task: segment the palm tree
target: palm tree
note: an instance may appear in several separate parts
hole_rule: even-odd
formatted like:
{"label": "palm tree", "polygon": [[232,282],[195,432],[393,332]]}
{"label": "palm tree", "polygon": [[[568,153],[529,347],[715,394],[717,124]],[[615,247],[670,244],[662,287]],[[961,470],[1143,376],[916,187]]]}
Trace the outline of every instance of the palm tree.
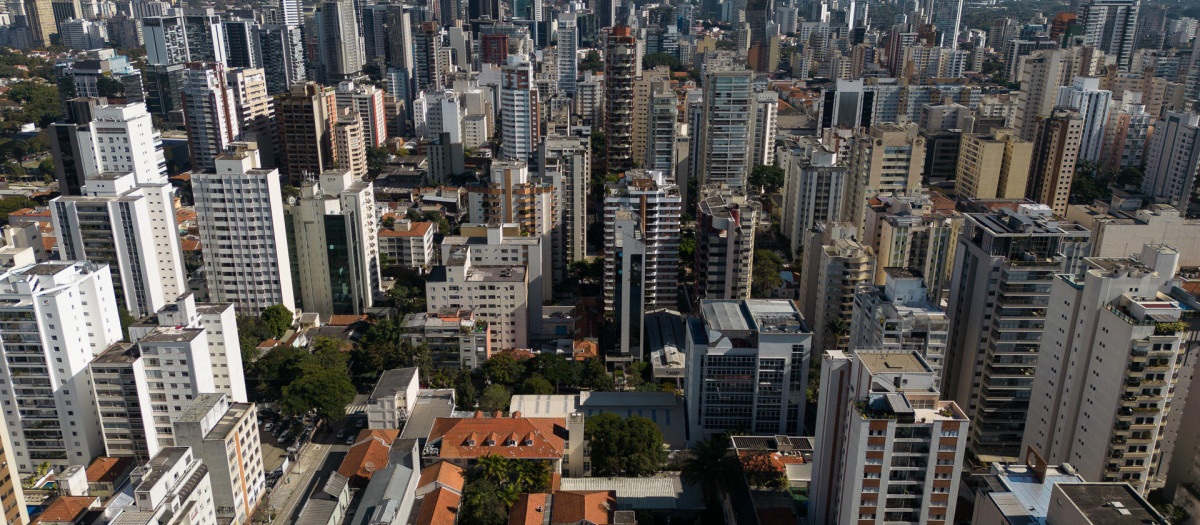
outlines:
{"label": "palm tree", "polygon": [[508,481],[512,467],[509,459],[496,454],[490,454],[480,457],[477,461],[476,468],[482,478],[497,484],[502,484]]}
{"label": "palm tree", "polygon": [[706,502],[711,506],[716,506],[718,493],[728,487],[730,481],[741,475],[736,457],[730,452],[728,436],[722,434],[713,436],[706,440],[698,443],[689,450],[689,457],[684,461],[679,475],[683,482],[700,486],[705,496]]}

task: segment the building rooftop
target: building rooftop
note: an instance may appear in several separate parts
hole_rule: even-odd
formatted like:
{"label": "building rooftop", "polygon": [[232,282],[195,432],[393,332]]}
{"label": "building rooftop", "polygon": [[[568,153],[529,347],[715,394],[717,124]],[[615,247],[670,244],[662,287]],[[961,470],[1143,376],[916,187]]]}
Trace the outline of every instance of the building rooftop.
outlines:
{"label": "building rooftop", "polygon": [[197,339],[204,333],[204,329],[196,328],[174,328],[160,327],[155,329],[138,341],[141,343],[173,343],[188,342]]}
{"label": "building rooftop", "polygon": [[74,522],[82,516],[94,503],[98,502],[98,498],[94,497],[82,497],[60,496],[50,502],[44,511],[35,519],[31,523],[35,525],[40,523],[51,522]]}
{"label": "building rooftop", "polygon": [[376,472],[388,466],[391,449],[393,443],[399,435],[399,430],[393,429],[363,429],[358,435],[354,444],[347,453],[337,472],[348,479],[353,483],[364,485],[372,476]]}
{"label": "building rooftop", "polygon": [[393,397],[399,392],[405,391],[409,386],[417,378],[418,369],[413,367],[394,369],[384,371],[368,398],[373,402],[386,397]]}
{"label": "building rooftop", "polygon": [[421,488],[431,483],[439,483],[444,486],[452,488],[457,491],[461,492],[465,482],[464,473],[464,469],[447,461],[439,461],[422,469],[417,488]]}
{"label": "building rooftop", "polygon": [[1009,464],[993,463],[992,472],[985,480],[991,491],[989,495],[1013,525],[1043,523],[1048,510],[1053,486],[1059,483],[1070,483],[1085,481],[1066,466],[1047,466],[1044,475],[1029,466],[1018,464]]}
{"label": "building rooftop", "polygon": [[[1122,483],[1060,483],[1056,486],[1079,510],[1088,523],[1096,525],[1145,524],[1167,524],[1166,520],[1141,496],[1136,493],[1130,485]],[[1055,512],[1054,505],[1058,502],[1051,502],[1051,513]]]}
{"label": "building rooftop", "polygon": [[449,417],[453,414],[455,406],[454,397],[454,389],[423,389],[418,391],[417,400],[410,413],[400,437],[406,439],[417,439],[423,441],[428,437],[436,420],[440,418]]}
{"label": "building rooftop", "polygon": [[750,299],[748,300],[708,300],[700,302],[701,315],[711,330],[722,332],[729,331],[733,332],[756,331],[762,333],[806,333],[810,332],[798,308],[793,301],[773,299]]}
{"label": "building rooftop", "polygon": [[561,458],[565,452],[566,420],[562,417],[535,418],[513,417],[484,417],[478,411],[472,418],[438,418],[431,429],[427,444],[437,444],[439,448],[438,456],[445,458],[476,458],[493,454],[511,458],[540,459],[552,459]]}
{"label": "building rooftop", "polygon": [[445,488],[439,488],[424,496],[414,525],[455,525],[461,495]]}
{"label": "building rooftop", "polygon": [[93,483],[113,483],[117,481],[121,478],[127,476],[134,466],[134,462],[133,458],[127,457],[104,457],[103,456],[95,459],[86,469],[86,474],[88,482]]}
{"label": "building rooftop", "polygon": [[163,447],[146,465],[146,470],[139,483],[139,487],[146,487],[147,490],[155,485],[166,472],[173,466],[179,462],[189,451],[188,447]]}
{"label": "building rooftop", "polygon": [[135,344],[126,342],[116,342],[111,345],[99,355],[92,360],[92,364],[128,364],[137,360],[141,355]]}
{"label": "building rooftop", "polygon": [[874,352],[860,352],[856,355],[866,368],[874,375],[889,373],[932,373],[932,369],[914,352],[898,352],[894,353]]}

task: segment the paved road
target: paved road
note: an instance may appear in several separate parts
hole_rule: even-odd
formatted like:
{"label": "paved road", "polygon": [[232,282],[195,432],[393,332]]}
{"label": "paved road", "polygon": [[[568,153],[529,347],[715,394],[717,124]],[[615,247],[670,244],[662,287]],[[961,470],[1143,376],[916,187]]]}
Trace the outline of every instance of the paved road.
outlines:
{"label": "paved road", "polygon": [[273,523],[278,524],[294,523],[308,496],[324,484],[330,472],[336,470],[343,460],[350,447],[339,440],[330,431],[317,435],[287,476],[291,480],[282,485],[270,498],[273,510],[278,513]]}

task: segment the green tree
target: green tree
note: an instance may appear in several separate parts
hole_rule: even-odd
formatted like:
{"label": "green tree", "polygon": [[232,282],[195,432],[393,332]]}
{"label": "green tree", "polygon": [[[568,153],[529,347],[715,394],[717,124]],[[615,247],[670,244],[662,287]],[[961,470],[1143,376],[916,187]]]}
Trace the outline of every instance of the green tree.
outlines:
{"label": "green tree", "polygon": [[280,398],[282,388],[289,383],[291,379],[297,377],[302,374],[302,366],[309,355],[304,350],[289,346],[278,346],[273,348],[260,357],[250,365],[249,385],[259,400],[274,401]]}
{"label": "green tree", "polygon": [[524,365],[516,360],[510,353],[499,353],[489,358],[481,367],[485,378],[492,383],[498,383],[504,385],[512,385],[517,383],[524,374]]}
{"label": "green tree", "polygon": [[582,367],[579,373],[580,382],[580,386],[584,389],[603,392],[610,391],[614,391],[616,388],[615,382],[603,364],[597,358],[589,358],[582,363]]}
{"label": "green tree", "polygon": [[26,81],[12,84],[4,95],[7,99],[20,105],[19,109],[10,110],[5,114],[6,127],[13,128],[27,122],[32,122],[41,127],[45,127],[62,115],[62,107],[60,101],[60,96],[57,88],[47,84]]}
{"label": "green tree", "polygon": [[478,397],[478,392],[472,380],[471,375],[468,371],[462,370],[456,379],[454,385],[455,391],[456,407],[460,410],[474,410]]}
{"label": "green tree", "polygon": [[489,384],[483,391],[479,398],[479,409],[485,413],[504,412],[508,410],[511,401],[512,393],[507,387],[499,384]]}
{"label": "green tree", "polygon": [[522,382],[518,391],[522,394],[531,395],[549,395],[555,393],[555,387],[544,377],[538,374],[533,374]]}
{"label": "green tree", "polygon": [[591,453],[589,457],[595,476],[648,476],[658,471],[666,460],[661,431],[651,420],[638,416],[633,416],[627,419],[610,413],[604,413],[588,418],[585,423],[585,438],[589,440]]}
{"label": "green tree", "polygon": [[699,486],[703,492],[707,506],[710,512],[721,508],[719,497],[720,492],[727,489],[739,473],[740,468],[736,459],[729,450],[729,438],[723,434],[713,436],[696,444],[689,450],[680,467],[680,479],[686,484]]}
{"label": "green tree", "polygon": [[528,373],[539,375],[553,385],[556,393],[563,387],[575,387],[578,381],[578,375],[572,361],[563,355],[552,353],[539,353],[524,363]]}
{"label": "green tree", "polygon": [[468,482],[464,485],[458,517],[461,523],[465,525],[505,525],[508,521],[509,506],[500,498],[501,486],[485,479],[480,479]]}
{"label": "green tree", "polygon": [[371,176],[375,176],[382,172],[386,166],[391,154],[387,148],[377,147],[368,147],[366,150],[367,158],[368,172]]}
{"label": "green tree", "polygon": [[583,61],[580,64],[580,70],[583,71],[602,72],[604,69],[604,64],[598,51],[594,50],[590,50]]}
{"label": "green tree", "polygon": [[755,165],[748,180],[751,185],[760,187],[764,192],[769,194],[777,192],[782,186],[785,180],[785,174],[783,169],[777,166],[765,165]]}
{"label": "green tree", "polygon": [[0,222],[7,222],[8,215],[13,212],[21,209],[34,207],[38,203],[22,196],[11,196],[0,198]]}
{"label": "green tree", "polygon": [[752,296],[763,297],[783,284],[780,274],[784,266],[784,260],[772,250],[755,250],[754,255],[752,274]]}
{"label": "green tree", "polygon": [[272,337],[277,339],[283,336],[292,325],[293,317],[293,313],[285,306],[281,304],[277,304],[265,308],[260,315],[261,319],[272,332]]}
{"label": "green tree", "polygon": [[671,71],[685,71],[686,69],[682,64],[680,59],[669,54],[663,53],[653,53],[643,56],[643,69],[652,69],[661,65],[665,65],[669,67]]}
{"label": "green tree", "polygon": [[354,399],[356,391],[344,369],[313,367],[306,369],[301,376],[282,388],[280,400],[283,411],[289,414],[298,415],[315,408],[322,417],[332,420],[345,416],[345,409]]}
{"label": "green tree", "polygon": [[52,176],[56,175],[56,168],[53,160],[48,159],[40,162],[38,168],[39,172],[43,174]]}

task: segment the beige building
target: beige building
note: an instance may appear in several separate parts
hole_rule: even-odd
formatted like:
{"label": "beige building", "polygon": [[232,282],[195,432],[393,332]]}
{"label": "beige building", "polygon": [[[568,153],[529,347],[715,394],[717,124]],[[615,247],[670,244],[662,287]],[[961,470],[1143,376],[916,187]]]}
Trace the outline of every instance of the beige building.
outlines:
{"label": "beige building", "polygon": [[958,159],[955,192],[960,200],[979,199],[1019,199],[1025,196],[1033,150],[1033,144],[1018,137],[1015,129],[993,129],[990,135],[968,133],[963,135]]}
{"label": "beige building", "polygon": [[[416,269],[422,272],[426,271],[436,260],[434,247],[434,236],[437,232],[436,224],[429,222],[413,222],[406,220],[400,220],[395,222],[391,228],[385,227],[381,228],[378,233],[379,249],[382,266],[396,266]],[[383,264],[383,260],[387,260],[388,264]]]}
{"label": "beige building", "polygon": [[351,170],[356,178],[361,179],[367,175],[366,149],[367,138],[364,132],[362,117],[350,108],[339,110],[339,116],[336,124],[333,129],[333,134],[336,163],[338,167]]}
{"label": "beige building", "polygon": [[[1104,62],[1104,54],[1093,48],[1076,46],[1068,49],[1038,50],[1020,59],[1018,80],[1021,86],[1021,91],[1017,92],[1017,108],[1013,126],[1019,130],[1021,138],[1032,141],[1035,135],[1037,116],[1049,114],[1054,108],[1056,103],[1058,86],[1070,86],[1075,76],[1093,77],[1098,75]],[[1111,89],[1101,85],[1102,89]]]}
{"label": "beige building", "polygon": [[265,495],[266,487],[256,408],[254,403],[232,403],[227,395],[207,393],[196,398],[173,423],[177,446],[190,447],[193,453],[206,465],[211,476],[212,497],[215,504],[217,517],[234,525],[248,524],[256,508]]}
{"label": "beige building", "polygon": [[669,80],[670,70],[665,66],[660,66],[656,68],[642,71],[641,77],[634,81],[633,88],[633,116],[632,149],[633,159],[637,160],[639,164],[643,164],[642,160],[646,158],[646,150],[648,142],[648,134],[651,96],[662,87],[656,88],[656,83],[660,84],[665,83],[669,90]]}
{"label": "beige building", "polygon": [[1072,182],[1081,145],[1084,125],[1084,117],[1071,109],[1055,109],[1050,115],[1038,115],[1035,123],[1033,160],[1026,189],[1026,197],[1036,202],[1048,205],[1058,217],[1065,215]]}
{"label": "beige building", "polygon": [[[0,432],[0,513],[8,524],[17,525],[26,525],[29,521],[22,488],[22,482],[18,470],[18,464],[15,459],[8,432]],[[5,426],[3,413],[0,413],[0,424]]]}
{"label": "beige building", "polygon": [[878,195],[909,195],[918,193],[922,187],[922,171],[925,164],[925,139],[918,134],[919,126],[914,123],[905,125],[887,124],[872,125],[869,129],[856,129],[850,157],[850,183],[846,196],[847,201],[844,207],[843,222],[856,225],[864,224],[867,201]]}
{"label": "beige building", "polygon": [[[1114,205],[1099,202],[1091,205],[1076,205],[1068,206],[1066,217],[1069,221],[1077,223],[1092,232],[1094,242],[1091,256],[1108,258],[1133,256],[1139,253],[1143,244],[1148,241],[1160,242],[1169,246],[1191,247],[1200,245],[1200,220],[1184,218],[1176,208],[1161,204],[1151,205],[1147,208],[1121,208]],[[1200,266],[1200,250],[1184,249],[1180,253],[1179,266],[1184,267]]]}
{"label": "beige building", "polygon": [[874,275],[874,250],[856,240],[854,226],[833,224],[818,224],[814,229],[807,244],[800,285],[801,313],[813,328],[813,349],[818,352],[830,349],[846,349],[849,344],[855,292],[859,285],[872,283]]}

